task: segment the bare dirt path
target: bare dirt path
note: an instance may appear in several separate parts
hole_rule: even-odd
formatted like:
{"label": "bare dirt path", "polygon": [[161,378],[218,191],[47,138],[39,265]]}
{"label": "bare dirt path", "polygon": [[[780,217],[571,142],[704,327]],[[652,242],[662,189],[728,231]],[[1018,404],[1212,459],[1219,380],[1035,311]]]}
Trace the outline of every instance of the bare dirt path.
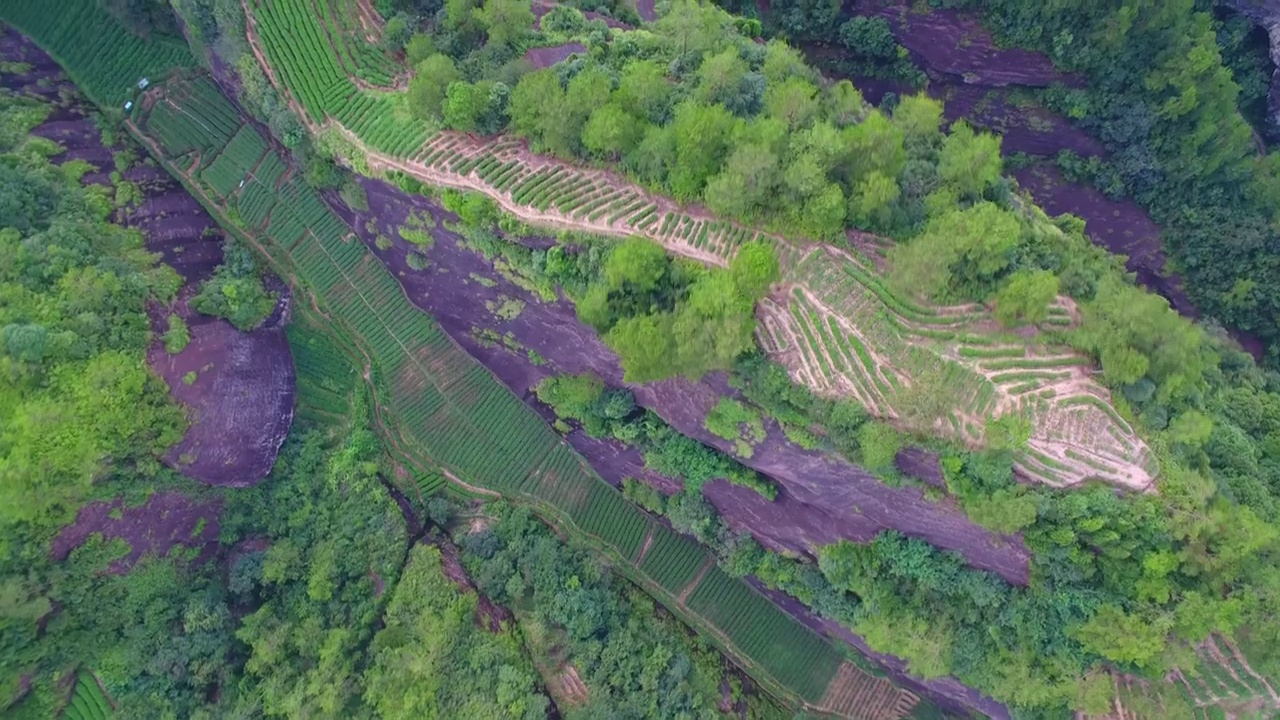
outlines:
{"label": "bare dirt path", "polygon": [[701,566],[688,584],[682,590],[678,596],[679,601],[683,604],[687,602],[688,598],[699,585],[710,568],[716,565],[715,557],[708,555]]}

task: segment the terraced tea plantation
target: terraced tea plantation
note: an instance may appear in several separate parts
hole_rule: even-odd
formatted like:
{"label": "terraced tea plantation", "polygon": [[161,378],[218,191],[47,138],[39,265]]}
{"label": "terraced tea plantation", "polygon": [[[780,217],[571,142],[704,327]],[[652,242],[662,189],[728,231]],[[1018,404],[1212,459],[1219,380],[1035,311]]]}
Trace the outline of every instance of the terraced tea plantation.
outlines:
{"label": "terraced tea plantation", "polygon": [[522,141],[506,138],[490,141],[452,132],[442,132],[409,160],[372,156],[373,165],[404,172],[437,184],[481,191],[497,200],[505,209],[530,221],[617,236],[638,235],[655,239],[677,253],[711,264],[726,265],[739,247],[748,240],[763,238],[766,234],[683,207],[668,199],[649,192],[610,173],[576,167],[550,158],[529,153]]}
{"label": "terraced tea plantation", "polygon": [[139,88],[178,67],[193,67],[196,63],[188,47],[179,41],[164,39],[145,41],[124,29],[96,0],[60,0],[56,5],[45,0],[5,0],[4,17],[24,33],[36,40],[64,67],[82,90],[94,101],[106,106],[120,106],[135,95]]}
{"label": "terraced tea plantation", "polygon": [[[342,38],[353,35],[321,20],[306,0],[254,0],[254,13],[272,67],[280,69],[285,89],[300,100],[314,124],[337,122],[367,153],[372,170],[404,172],[428,183],[483,192],[526,221],[617,236],[639,235],[659,242],[673,252],[710,264],[725,265],[743,243],[758,238],[775,243],[784,268],[783,291],[760,305],[760,343],[770,356],[786,364],[794,378],[820,394],[857,398],[873,414],[922,431],[941,432],[968,444],[983,444],[989,421],[1015,414],[1032,423],[1032,438],[1016,464],[1025,475],[1054,486],[1072,486],[1095,478],[1137,491],[1151,487],[1157,468],[1154,456],[1110,403],[1109,393],[1091,378],[1088,360],[1062,349],[1034,346],[1017,337],[1001,343],[996,321],[980,306],[928,308],[894,294],[879,279],[870,259],[834,248],[794,243],[720,219],[653,194],[612,173],[583,168],[529,152],[522,141],[443,132],[426,141],[426,128],[397,120],[394,99],[355,87]],[[1071,326],[1073,309],[1060,300],[1043,325],[1048,328]],[[259,217],[261,200],[245,203],[252,219]]]}
{"label": "terraced tea plantation", "polygon": [[1164,682],[1155,683],[1147,679],[1121,674],[1111,676],[1115,689],[1111,711],[1105,714],[1083,715],[1081,720],[1133,720],[1168,717],[1190,717],[1197,720],[1274,720],[1280,717],[1280,696],[1271,682],[1253,669],[1229,640],[1214,634],[1194,649],[1194,661],[1189,667],[1176,669],[1163,678]]}
{"label": "terraced tea plantation", "polygon": [[77,676],[73,691],[62,715],[65,720],[105,720],[115,717],[115,713],[97,681],[91,673],[82,672]]}
{"label": "terraced tea plantation", "polygon": [[1193,670],[1178,670],[1171,675],[1177,689],[1194,708],[1196,718],[1216,718],[1225,716],[1228,710],[1234,717],[1250,717],[1272,718],[1280,717],[1280,695],[1268,680],[1253,670],[1229,641],[1217,636],[1212,636],[1196,650],[1196,663]]}
{"label": "terraced tea plantation", "polygon": [[[261,44],[272,67],[264,69],[270,74],[279,73],[277,80],[300,105],[312,125],[323,125],[331,118],[357,134],[370,147],[393,156],[403,156],[420,148],[431,132],[425,123],[410,116],[404,106],[400,93],[379,90],[372,86],[392,84],[391,66],[374,58],[380,53],[346,30],[324,20],[310,0],[253,0],[250,40]],[[322,9],[333,10],[326,0],[320,3]],[[353,78],[366,78],[362,88]]]}
{"label": "terraced tea plantation", "polygon": [[[759,342],[768,354],[788,367],[794,378],[822,395],[857,398],[872,414],[977,445],[984,442],[988,421],[1012,414],[1028,419],[1033,429],[1028,449],[1017,461],[1022,473],[1053,486],[1071,486],[1096,478],[1130,489],[1149,489],[1157,469],[1153,454],[1111,405],[1108,391],[1092,379],[1089,359],[1059,348],[1041,347],[1013,335],[1002,341],[997,321],[981,305],[929,308],[895,294],[879,278],[871,259],[829,246],[797,244],[677,206],[609,173],[584,169],[528,152],[521,142],[509,139],[490,142],[447,131],[437,136],[410,161],[373,157],[374,166],[410,174],[431,183],[482,191],[525,220],[621,236],[640,235],[662,243],[669,251],[712,264],[725,265],[744,241],[763,240],[774,243],[784,272],[778,292],[760,304]],[[1074,309],[1061,298],[1042,325],[1045,329],[1070,327]],[[945,419],[921,421],[920,415]]]}
{"label": "terraced tea plantation", "polygon": [[381,31],[381,18],[375,15],[371,17],[367,16],[355,0],[316,0],[315,4],[323,20],[323,27],[344,71],[357,81],[372,86],[390,89],[403,79],[398,77],[400,69],[392,59],[376,45]]}
{"label": "terraced tea plantation", "polygon": [[[1066,486],[1097,478],[1133,489],[1147,489],[1157,470],[1153,455],[1110,404],[1108,392],[1093,380],[1088,360],[1063,349],[1033,345],[1020,337],[1001,342],[996,322],[982,306],[925,307],[895,294],[877,277],[870,260],[822,245],[789,257],[782,288],[760,305],[759,339],[766,352],[786,364],[795,379],[823,395],[857,397],[875,416],[897,418],[905,424],[946,434],[972,444],[982,444],[989,420],[1015,414],[1031,421],[1030,447],[1017,463],[1026,474],[1051,485]],[[1060,299],[1044,325],[1061,326],[1070,324],[1072,310]]]}
{"label": "terraced tea plantation", "polygon": [[[660,525],[602,480],[545,422],[448,337],[429,315],[410,304],[389,271],[359,242],[309,187],[287,169],[252,126],[237,122],[234,111],[208,79],[171,82],[151,89],[132,115],[131,127],[165,165],[224,219],[237,214],[242,228],[262,240],[275,260],[297,270],[297,278],[316,298],[325,320],[349,328],[370,361],[377,411],[395,445],[473,488],[529,502],[609,553],[626,573],[737,659],[762,685],[780,697],[816,707],[826,698],[850,695],[832,683],[857,683],[880,694],[901,693],[893,707],[913,707],[916,697],[850,666],[829,642],[798,623],[744,583],[723,574],[703,548]],[[290,337],[299,354],[302,399],[314,413],[338,414],[343,409],[332,401],[353,379],[337,348],[306,328]]]}

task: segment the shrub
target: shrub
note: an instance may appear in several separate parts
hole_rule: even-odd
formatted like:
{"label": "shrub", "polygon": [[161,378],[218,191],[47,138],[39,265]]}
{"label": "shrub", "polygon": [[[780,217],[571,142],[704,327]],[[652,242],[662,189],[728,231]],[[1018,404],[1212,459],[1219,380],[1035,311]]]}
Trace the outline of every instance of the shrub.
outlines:
{"label": "shrub", "polygon": [[163,336],[163,341],[166,352],[170,354],[180,353],[189,344],[190,338],[188,326],[182,318],[176,314],[171,313],[167,319],[168,327]]}

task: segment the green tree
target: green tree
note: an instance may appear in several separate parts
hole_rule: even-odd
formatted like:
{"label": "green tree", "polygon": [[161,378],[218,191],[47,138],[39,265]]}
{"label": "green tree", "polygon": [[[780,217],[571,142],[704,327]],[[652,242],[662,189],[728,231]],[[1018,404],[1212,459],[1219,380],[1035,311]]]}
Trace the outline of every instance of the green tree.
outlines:
{"label": "green tree", "polygon": [[462,78],[452,59],[445,55],[436,53],[423,60],[415,66],[415,73],[408,88],[407,99],[411,112],[417,117],[424,119],[439,119],[442,115],[444,102],[450,85]]}
{"label": "green tree", "polygon": [[741,90],[742,83],[749,69],[745,61],[735,47],[729,47],[718,53],[707,56],[699,67],[696,76],[697,84],[695,96],[698,101],[708,105],[718,103],[732,108],[735,99]]}
{"label": "green tree", "polygon": [[903,444],[902,435],[894,428],[887,423],[879,422],[869,422],[862,425],[859,431],[859,443],[863,465],[874,471],[882,471],[892,469],[897,455]]}
{"label": "green tree", "polygon": [[[407,65],[417,69],[422,62],[438,53],[433,39],[428,33],[413,33],[404,48]],[[446,82],[443,87],[448,87]]]}
{"label": "green tree", "polygon": [[755,322],[752,301],[739,292],[731,273],[716,270],[703,275],[690,288],[687,300],[678,306],[672,329],[681,374],[696,380],[709,371],[731,368],[738,356],[754,347]]}
{"label": "green tree", "polygon": [[1167,635],[1172,625],[1172,619],[1166,616],[1151,618],[1127,612],[1116,604],[1107,604],[1100,607],[1088,621],[1074,631],[1076,636],[1087,649],[1117,663],[1132,664],[1151,670],[1160,669],[1159,662],[1167,644]]}
{"label": "green tree", "polygon": [[701,105],[692,101],[685,101],[676,108],[671,128],[673,135],[675,153],[667,182],[672,195],[681,200],[689,200],[699,197],[706,183],[719,169],[729,148],[735,121],[729,111],[718,105]]}
{"label": "green tree", "polygon": [[622,71],[615,99],[631,114],[652,123],[664,123],[671,108],[671,101],[674,91],[674,85],[668,81],[665,70],[661,64],[652,60],[636,60],[628,63]]}
{"label": "green tree", "polygon": [[780,278],[780,266],[773,248],[768,242],[761,240],[752,240],[740,246],[737,253],[730,261],[729,271],[737,291],[747,298],[753,301],[767,294],[769,287]]}
{"label": "green tree", "polygon": [[537,144],[541,144],[548,115],[558,117],[565,93],[559,78],[551,68],[544,68],[522,76],[512,91],[508,112],[510,119],[510,125],[516,134],[529,138]]}
{"label": "green tree", "polygon": [[1019,452],[1025,449],[1033,430],[1031,421],[1020,414],[1010,413],[994,419],[988,420],[985,427],[985,439],[987,446],[994,450],[1014,452]]}
{"label": "green tree", "polygon": [[878,171],[872,171],[859,182],[850,197],[848,216],[853,225],[871,230],[882,230],[889,227],[893,207],[901,195],[900,186],[891,178]]}
{"label": "green tree", "polygon": [[909,243],[895,246],[889,254],[893,265],[890,277],[896,286],[907,292],[937,298],[953,297],[971,299],[984,297],[1000,273],[1007,268],[1019,243],[1020,229],[1018,218],[1010,212],[990,202],[983,202],[963,210],[954,209],[930,220],[923,233]]}
{"label": "green tree", "polygon": [[877,110],[871,110],[860,123],[845,128],[842,132],[848,159],[844,173],[850,183],[856,183],[875,172],[895,180],[905,167],[904,132]]}
{"label": "green tree", "polygon": [[444,121],[451,128],[466,132],[477,132],[486,133],[495,132],[499,127],[505,107],[504,99],[499,89],[501,84],[490,81],[482,81],[474,84],[463,81],[455,81],[448,85],[442,113]]}
{"label": "green tree", "polygon": [[729,155],[723,170],[709,180],[704,195],[708,207],[716,213],[744,220],[749,220],[758,216],[773,199],[780,168],[780,157],[768,147],[755,143],[741,144]]}
{"label": "green tree", "polygon": [[817,87],[802,77],[790,77],[780,82],[768,84],[764,98],[765,111],[769,116],[783,121],[793,130],[805,127],[816,117],[819,107],[819,101],[817,97]]}
{"label": "green tree", "polygon": [[943,114],[943,108],[940,102],[922,93],[902,97],[892,114],[892,121],[904,134],[905,142],[913,147],[929,147],[942,138],[941,125]]}
{"label": "green tree", "polygon": [[1117,386],[1131,384],[1146,376],[1158,384],[1158,397],[1164,399],[1186,397],[1204,388],[1206,370],[1217,361],[1202,329],[1181,319],[1161,297],[1143,291],[1117,278],[1108,278],[1099,285],[1095,298],[1081,306],[1083,320],[1073,339],[1077,346],[1100,357],[1106,381]]}
{"label": "green tree", "polygon": [[995,316],[1006,328],[1021,324],[1034,324],[1044,321],[1048,315],[1048,308],[1059,292],[1059,280],[1052,272],[1043,270],[1017,272],[1010,277],[996,295],[995,302]]}
{"label": "green tree", "polygon": [[644,123],[629,113],[617,102],[609,102],[593,111],[583,129],[582,142],[585,147],[598,156],[615,161],[633,151],[640,143],[644,134]]}
{"label": "green tree", "polygon": [[604,337],[606,344],[620,356],[626,382],[642,383],[665,378],[673,375],[673,360],[675,351],[672,334],[672,318],[668,315],[662,314],[622,318]]}
{"label": "green tree", "polygon": [[664,249],[656,243],[641,237],[634,236],[618,244],[611,252],[603,270],[604,279],[611,289],[621,289],[628,286],[635,291],[643,293],[656,289],[666,272],[669,262]]}
{"label": "green tree", "polygon": [[1178,415],[1169,426],[1168,431],[1170,437],[1174,442],[1193,447],[1203,446],[1209,439],[1213,432],[1213,420],[1197,410],[1186,410]]}
{"label": "green tree", "polygon": [[1000,154],[1001,137],[988,133],[975,133],[967,123],[961,121],[954,124],[949,135],[944,140],[938,166],[939,177],[964,198],[981,198],[988,188],[999,180],[1002,172],[1002,162]]}
{"label": "green tree", "polygon": [[529,33],[534,23],[534,17],[528,0],[486,0],[474,11],[477,19],[484,28],[488,43],[501,47],[514,47]]}

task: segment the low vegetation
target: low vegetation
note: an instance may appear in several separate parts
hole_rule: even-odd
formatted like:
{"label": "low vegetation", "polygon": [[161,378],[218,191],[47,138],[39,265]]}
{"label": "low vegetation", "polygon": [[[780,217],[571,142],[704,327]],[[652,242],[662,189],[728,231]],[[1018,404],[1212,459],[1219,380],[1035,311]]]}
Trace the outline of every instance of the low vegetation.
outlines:
{"label": "low vegetation", "polygon": [[201,313],[227,319],[236,328],[245,332],[255,329],[270,315],[276,303],[276,297],[264,288],[261,273],[256,260],[251,252],[234,240],[229,240],[223,245],[224,258],[214,275],[203,283],[198,294],[191,299],[191,307]]}

